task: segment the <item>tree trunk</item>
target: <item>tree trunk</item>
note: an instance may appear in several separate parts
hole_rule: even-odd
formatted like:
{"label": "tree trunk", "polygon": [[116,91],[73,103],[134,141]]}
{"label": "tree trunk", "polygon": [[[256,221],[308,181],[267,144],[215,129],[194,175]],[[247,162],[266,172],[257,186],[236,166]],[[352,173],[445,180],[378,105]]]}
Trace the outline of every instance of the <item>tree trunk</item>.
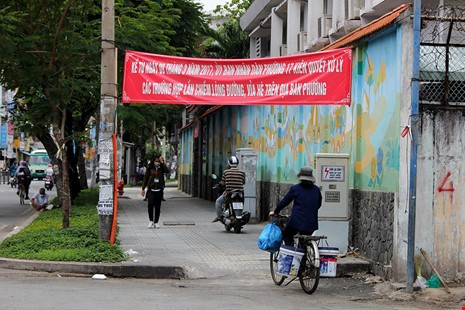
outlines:
{"label": "tree trunk", "polygon": [[69,140],[66,144],[66,151],[68,163],[69,182],[70,188],[70,192],[71,202],[73,202],[78,195],[81,189],[80,184],[78,170],[78,148],[76,148],[74,144],[75,140]]}
{"label": "tree trunk", "polygon": [[62,228],[69,228],[69,218],[71,211],[71,203],[70,188],[69,183],[70,185],[69,172],[69,165],[66,150],[62,150],[62,178],[63,194],[62,217]]}
{"label": "tree trunk", "polygon": [[82,149],[83,148],[79,147],[78,156],[78,168],[80,185],[81,191],[82,189],[86,189],[88,188],[87,175],[86,170],[86,166],[83,154]]}
{"label": "tree trunk", "polygon": [[[52,125],[53,129],[53,135],[57,144],[60,154],[55,157],[59,158],[61,154],[61,162],[60,173],[62,177],[61,180],[61,190],[59,189],[57,190],[61,191],[62,213],[62,228],[69,228],[69,218],[71,210],[70,182],[69,177],[69,165],[67,153],[66,148],[65,129],[66,119],[66,109],[62,110],[58,110],[58,103],[53,101],[54,100],[49,99],[50,106],[52,111],[53,119]],[[46,90],[47,98],[54,98],[49,94]]]}

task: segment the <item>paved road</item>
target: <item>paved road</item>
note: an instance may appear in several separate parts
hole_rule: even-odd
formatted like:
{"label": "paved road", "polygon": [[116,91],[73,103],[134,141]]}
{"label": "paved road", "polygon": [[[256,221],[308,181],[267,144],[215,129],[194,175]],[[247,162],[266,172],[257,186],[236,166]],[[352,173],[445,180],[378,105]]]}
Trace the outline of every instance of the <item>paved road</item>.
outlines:
{"label": "paved road", "polygon": [[[126,188],[124,198],[120,198],[119,227],[118,239],[125,250],[137,251],[129,261],[120,264],[142,272],[149,271],[143,266],[180,266],[186,270],[186,277],[179,280],[133,279],[108,277],[105,281],[91,280],[91,272],[102,264],[79,264],[87,270],[82,278],[75,274],[70,277],[63,265],[50,262],[40,263],[43,269],[39,269],[39,263],[31,261],[30,270],[47,270],[51,273],[35,273],[18,270],[14,271],[0,269],[0,309],[152,309],[156,307],[178,309],[380,309],[456,309],[443,301],[452,301],[456,307],[461,303],[462,291],[458,291],[431,305],[414,301],[411,295],[406,296],[387,288],[380,294],[376,294],[378,285],[364,283],[370,276],[361,273],[359,277],[347,278],[343,277],[322,279],[317,291],[311,296],[303,293],[298,282],[279,287],[273,284],[268,269],[268,254],[257,249],[257,238],[265,223],[247,225],[241,234],[229,233],[218,223],[212,224],[211,220],[214,215],[214,206],[212,202],[192,197],[169,186],[165,194],[166,202],[162,204],[161,229],[148,229],[146,204],[140,195],[140,188]],[[0,189],[7,193],[12,205],[19,208],[14,191],[0,185]],[[41,182],[35,181],[32,188],[41,186]],[[431,294],[421,295],[431,302]],[[342,258],[338,263],[338,271],[343,264]],[[158,274],[148,274],[153,278],[157,278]],[[381,299],[382,296],[394,296]]]}
{"label": "paved road", "polygon": [[70,309],[179,309],[223,310],[238,309],[251,309],[255,310],[268,309],[339,309],[343,310],[368,309],[390,310],[394,309],[449,309],[423,303],[407,302],[400,300],[381,299],[382,296],[372,293],[372,285],[365,284],[362,279],[345,278],[339,279],[324,279],[316,292],[312,295],[304,294],[297,282],[286,287],[274,285],[268,275],[254,276],[246,273],[211,279],[197,279],[169,280],[109,278],[105,280],[93,280],[89,277],[70,277],[58,274],[32,273],[0,270],[0,309]]}

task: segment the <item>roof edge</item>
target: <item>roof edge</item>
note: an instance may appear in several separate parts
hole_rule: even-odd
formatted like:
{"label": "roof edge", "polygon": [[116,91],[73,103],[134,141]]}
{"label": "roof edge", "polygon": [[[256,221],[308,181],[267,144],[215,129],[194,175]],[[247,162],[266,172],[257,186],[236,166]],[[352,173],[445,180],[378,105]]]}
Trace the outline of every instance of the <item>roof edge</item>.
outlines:
{"label": "roof edge", "polygon": [[409,4],[403,4],[398,7],[390,12],[385,14],[377,19],[363,26],[358,28],[352,32],[344,36],[332,43],[319,50],[319,51],[334,49],[343,47],[348,46],[354,42],[373,34],[385,28],[395,22],[396,19],[405,11],[412,6]]}

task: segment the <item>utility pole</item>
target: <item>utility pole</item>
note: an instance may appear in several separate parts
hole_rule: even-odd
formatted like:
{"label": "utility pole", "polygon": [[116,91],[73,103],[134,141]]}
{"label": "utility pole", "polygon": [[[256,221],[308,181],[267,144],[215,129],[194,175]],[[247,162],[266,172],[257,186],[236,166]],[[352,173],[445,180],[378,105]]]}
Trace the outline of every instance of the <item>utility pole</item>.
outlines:
{"label": "utility pole", "polygon": [[416,193],[417,171],[418,142],[419,122],[420,118],[419,113],[419,93],[420,53],[421,31],[421,0],[414,0],[414,7],[413,31],[412,68],[411,97],[411,126],[412,142],[410,152],[409,194],[408,223],[407,265],[407,292],[413,293],[413,287],[415,275],[414,257],[415,253],[415,240],[416,218]]}
{"label": "utility pole", "polygon": [[99,162],[99,200],[98,204],[99,224],[99,240],[110,240],[110,234],[112,225],[113,211],[113,201],[118,198],[114,196],[114,186],[113,178],[118,177],[112,174],[114,162],[113,161],[113,153],[112,136],[116,128],[115,119],[116,99],[117,95],[116,74],[116,50],[114,42],[115,38],[114,31],[114,0],[102,0],[102,10],[101,75],[100,122],[97,124],[99,132],[98,148]]}

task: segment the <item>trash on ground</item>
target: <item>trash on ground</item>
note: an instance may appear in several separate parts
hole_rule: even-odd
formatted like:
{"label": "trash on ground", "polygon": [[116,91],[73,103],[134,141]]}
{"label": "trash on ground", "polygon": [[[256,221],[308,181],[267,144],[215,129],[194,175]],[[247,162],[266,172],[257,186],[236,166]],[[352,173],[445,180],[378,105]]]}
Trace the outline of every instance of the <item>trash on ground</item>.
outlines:
{"label": "trash on ground", "polygon": [[131,255],[138,254],[138,252],[131,249],[130,249],[126,251],[125,250],[124,254]]}
{"label": "trash on ground", "polygon": [[440,281],[437,275],[432,275],[426,282],[427,286],[431,288],[439,288],[441,284],[440,285]]}
{"label": "trash on ground", "polygon": [[373,283],[382,283],[385,281],[379,276],[371,276],[373,277],[366,278],[365,281],[366,284]]}
{"label": "trash on ground", "polygon": [[94,274],[92,278],[92,279],[97,280],[106,280],[106,276],[103,274]]}
{"label": "trash on ground", "polygon": [[416,280],[414,284],[414,287],[419,287],[423,289],[428,287],[427,282],[427,280],[421,276],[417,276]]}

